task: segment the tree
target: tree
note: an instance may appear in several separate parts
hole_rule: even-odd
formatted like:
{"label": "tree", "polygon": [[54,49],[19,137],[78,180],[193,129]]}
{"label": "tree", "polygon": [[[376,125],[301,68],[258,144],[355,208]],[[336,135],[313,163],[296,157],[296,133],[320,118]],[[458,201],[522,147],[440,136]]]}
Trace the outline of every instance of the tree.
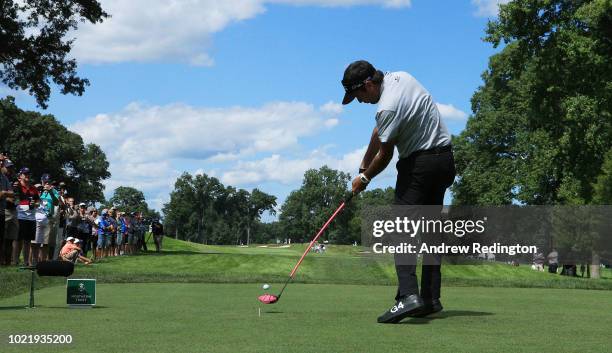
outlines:
{"label": "tree", "polygon": [[98,1],[90,0],[65,0],[61,1],[27,0],[16,1],[10,0],[2,0],[0,4],[0,72],[0,80],[13,89],[28,90],[36,99],[39,106],[46,109],[50,94],[49,78],[61,88],[61,94],[82,94],[89,81],[78,77],[76,73],[77,61],[66,57],[71,51],[74,39],[66,39],[69,32],[77,29],[79,22],[99,23],[109,16],[101,7]]}
{"label": "tree", "polygon": [[593,185],[594,195],[593,200],[595,204],[602,205],[612,205],[612,148],[606,154],[602,165],[601,172]]}
{"label": "tree", "polygon": [[140,212],[146,212],[148,208],[143,192],[132,187],[119,186],[119,187],[115,189],[113,196],[109,200],[109,206],[115,206],[119,211]]}
{"label": "tree", "polygon": [[[604,185],[593,180],[606,180],[606,169],[600,177],[605,154],[612,148],[612,36],[612,3],[608,0],[516,0],[500,7],[499,19],[488,23],[485,40],[497,47],[503,42],[505,48],[490,58],[488,70],[483,74],[484,83],[472,97],[473,116],[469,119],[466,129],[453,141],[459,179],[453,187],[454,203],[468,205],[497,205],[515,203],[530,205],[582,205],[595,203],[606,194]],[[587,228],[581,228],[584,233],[580,236],[568,231],[557,239],[574,239],[573,249],[579,253],[594,248],[595,238]],[[592,265],[599,266],[599,255],[593,252]]]}
{"label": "tree", "polygon": [[274,208],[276,205],[276,197],[265,193],[256,188],[252,190],[252,191],[248,197],[247,204],[246,222],[247,236],[247,245],[251,244],[250,243],[251,228],[255,222],[259,220],[264,212],[267,211],[273,215],[277,214]]}
{"label": "tree", "polygon": [[498,205],[516,202],[533,205],[550,204],[587,204],[593,202],[594,193],[593,182],[601,169],[604,154],[612,147],[612,43],[612,6],[610,0],[517,0],[501,6],[498,20],[489,22],[485,39],[496,47],[504,43],[504,49],[490,58],[488,70],[483,74],[484,84],[477,90],[472,99],[473,116],[469,119],[465,130],[453,140],[459,181],[453,186],[454,203],[473,205]]}
{"label": "tree", "polygon": [[77,181],[74,185],[74,189],[70,189],[70,185],[68,185],[70,191],[78,201],[93,203],[96,202],[104,202],[104,198],[103,191],[106,187],[102,184],[102,180],[110,178],[109,164],[104,153],[98,145],[90,143],[85,146],[82,156],[75,164],[71,173],[73,178]]}
{"label": "tree", "polygon": [[194,177],[187,173],[183,173],[177,180],[169,202],[164,205],[163,211],[165,218],[165,223],[168,234],[174,234],[176,238],[208,244],[240,244],[244,239],[248,244],[254,234],[255,239],[261,238],[253,233],[265,228],[259,226],[261,215],[266,211],[274,212],[276,201],[275,197],[255,189],[250,193],[245,190],[223,185],[218,179],[200,173]]}
{"label": "tree", "polygon": [[156,211],[149,208],[146,202],[143,192],[132,187],[120,186],[114,190],[113,196],[109,199],[108,203],[103,204],[103,208],[115,207],[122,212],[140,212],[143,218],[149,220],[160,218],[160,214]]}
{"label": "tree", "polygon": [[395,190],[391,186],[384,189],[379,188],[370,190],[366,190],[358,194],[358,196],[352,201],[355,205],[355,212],[349,223],[349,234],[352,234],[355,240],[357,235],[362,234],[362,217],[363,213],[368,211],[368,207],[372,207],[387,206],[393,204],[395,196]]}
{"label": "tree", "polygon": [[11,158],[18,168],[25,167],[30,168],[34,180],[38,180],[43,173],[49,173],[54,180],[66,182],[69,195],[74,197],[83,202],[102,202],[104,198],[103,194],[104,186],[101,182],[110,177],[106,156],[99,146],[92,144],[84,146],[82,138],[77,134],[68,130],[51,115],[42,115],[36,112],[24,111],[16,106],[12,97],[0,99],[0,139],[3,148],[9,152]]}
{"label": "tree", "polygon": [[[291,192],[281,209],[281,213],[279,219],[286,237],[298,242],[307,242],[316,233],[332,214],[349,192],[347,187],[350,180],[349,174],[331,169],[326,165],[317,170],[312,169],[305,172],[302,186],[298,190]],[[350,220],[353,216],[355,207],[353,203],[349,203],[344,210],[332,223],[322,238],[326,238],[337,243],[350,243],[356,239],[358,235],[350,233],[349,224]]]}

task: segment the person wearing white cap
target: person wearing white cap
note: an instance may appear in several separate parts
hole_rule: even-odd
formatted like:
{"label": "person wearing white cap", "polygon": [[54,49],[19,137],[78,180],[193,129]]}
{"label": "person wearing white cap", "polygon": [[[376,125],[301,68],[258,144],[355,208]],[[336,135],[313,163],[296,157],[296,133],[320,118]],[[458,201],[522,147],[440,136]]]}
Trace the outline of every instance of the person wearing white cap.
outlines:
{"label": "person wearing white cap", "polygon": [[81,250],[80,245],[82,242],[78,239],[74,239],[74,243],[68,241],[61,250],[60,255],[61,260],[75,263],[78,260],[88,265],[93,262],[89,259],[80,255]]}

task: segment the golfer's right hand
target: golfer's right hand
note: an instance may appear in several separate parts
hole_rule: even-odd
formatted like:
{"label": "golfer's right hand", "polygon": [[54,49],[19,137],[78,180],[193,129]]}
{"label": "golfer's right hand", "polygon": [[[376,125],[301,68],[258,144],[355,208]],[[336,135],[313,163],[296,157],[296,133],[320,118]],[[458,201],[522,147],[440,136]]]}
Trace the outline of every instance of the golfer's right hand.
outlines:
{"label": "golfer's right hand", "polygon": [[367,185],[362,182],[359,176],[358,176],[354,178],[352,182],[352,189],[353,195],[357,195],[360,192],[364,190],[365,190]]}

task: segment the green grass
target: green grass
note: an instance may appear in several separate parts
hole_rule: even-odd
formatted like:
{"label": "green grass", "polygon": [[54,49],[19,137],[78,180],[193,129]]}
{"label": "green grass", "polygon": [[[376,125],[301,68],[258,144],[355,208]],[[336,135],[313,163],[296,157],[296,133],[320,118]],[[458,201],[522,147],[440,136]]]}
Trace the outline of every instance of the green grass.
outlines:
{"label": "green grass", "polygon": [[[278,304],[265,306],[258,303],[256,297],[261,294],[260,286],[252,284],[102,284],[98,286],[98,306],[93,309],[69,309],[65,307],[65,287],[46,288],[36,293],[37,309],[23,309],[28,300],[25,294],[0,301],[0,351],[6,352],[319,352],[603,352],[610,348],[609,320],[612,309],[612,297],[609,292],[580,290],[462,287],[443,288],[445,310],[433,319],[409,319],[398,325],[376,325],[376,317],[390,305],[396,288],[383,286],[291,284]],[[8,346],[8,334],[71,334],[74,340],[72,345],[54,346]]]}
{"label": "green grass", "polygon": [[[136,256],[107,258],[88,266],[78,265],[74,276],[96,278],[99,283],[152,283],[175,282],[198,283],[276,283],[284,281],[305,248],[306,244],[294,244],[289,247],[270,246],[264,247],[208,246],[165,238],[164,243],[165,251],[161,254],[150,253]],[[295,279],[296,283],[391,285],[397,284],[392,258],[362,255],[359,247],[330,245],[326,254],[309,254],[301,266]],[[527,266],[515,267],[498,263],[488,263],[477,265],[443,265],[443,286],[469,286],[534,288],[612,289],[612,274],[609,269],[602,272],[605,278],[597,280],[582,278],[574,278],[533,271]],[[28,291],[30,278],[28,273],[18,271],[14,268],[0,268],[0,299]],[[63,278],[37,278],[38,288],[65,283]],[[150,249],[155,247],[149,243]]]}

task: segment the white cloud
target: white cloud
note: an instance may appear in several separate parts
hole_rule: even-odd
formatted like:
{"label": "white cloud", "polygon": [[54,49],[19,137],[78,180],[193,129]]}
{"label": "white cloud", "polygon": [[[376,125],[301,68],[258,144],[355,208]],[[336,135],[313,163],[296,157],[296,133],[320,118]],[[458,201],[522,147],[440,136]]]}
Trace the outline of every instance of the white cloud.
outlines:
{"label": "white cloud", "polygon": [[[239,162],[229,170],[222,173],[220,178],[223,183],[234,185],[252,185],[265,182],[276,182],[288,185],[293,184],[298,185],[302,179],[305,171],[309,169],[317,169],[325,165],[333,169],[340,170],[348,173],[353,177],[356,175],[367,146],[365,146],[345,154],[339,157],[332,156],[327,152],[327,148],[316,149],[311,152],[304,158],[289,159],[277,154],[261,159],[253,161]],[[397,155],[395,155],[393,160],[382,174],[375,178],[372,187],[376,189],[378,183],[384,183],[389,181],[389,177],[394,176],[394,170],[393,166],[397,160]]]}
{"label": "white cloud", "polygon": [[334,6],[379,5],[391,8],[410,7],[410,0],[233,0],[229,1],[207,0],[174,1],[156,0],[101,0],[102,8],[113,16],[98,24],[83,23],[75,34],[76,39],[73,55],[82,62],[99,63],[109,63],[130,61],[143,62],[150,61],[177,60],[198,66],[213,66],[215,61],[208,54],[211,43],[211,36],[233,23],[253,18],[266,11],[265,4],[276,3],[291,5]]}
{"label": "white cloud", "polygon": [[[166,195],[181,172],[175,169],[178,160],[204,161],[213,163],[232,162],[259,153],[278,153],[297,148],[299,139],[333,127],[338,123],[338,118],[329,118],[329,109],[320,108],[301,102],[275,102],[257,108],[239,107],[215,108],[202,108],[179,104],[160,106],[149,106],[138,103],[132,103],[119,113],[101,114],[73,124],[70,128],[81,135],[85,141],[98,144],[105,152],[110,163],[111,179],[106,184],[109,193],[119,186],[130,186],[138,188],[147,194],[164,190]],[[202,168],[195,171],[202,174]]]}
{"label": "white cloud", "polygon": [[109,151],[119,159],[139,163],[166,158],[204,159],[214,156],[220,159],[230,160],[260,152],[275,152],[295,146],[300,137],[311,135],[323,129],[335,126],[338,122],[337,118],[328,119],[323,111],[315,109],[312,105],[300,102],[276,102],[257,108],[234,107],[224,108],[201,108],[180,104],[174,104],[163,106],[149,106],[138,103],[131,103],[123,111],[112,114],[101,114],[72,125],[72,129],[80,134],[87,141],[99,144],[105,151]]}
{"label": "white cloud", "polygon": [[329,101],[329,102],[323,105],[320,109],[322,112],[327,114],[334,115],[338,115],[342,113],[343,111],[343,106],[342,104],[331,101]]}
{"label": "white cloud", "polygon": [[264,2],[274,3],[278,3],[296,5],[311,5],[327,7],[346,7],[360,5],[381,5],[388,8],[400,8],[409,7],[411,4],[411,0],[269,0]]}
{"label": "white cloud", "polygon": [[466,121],[468,114],[450,104],[448,105],[446,104],[436,103],[438,109],[442,117],[447,120],[454,121]]}
{"label": "white cloud", "polygon": [[475,15],[481,17],[497,17],[499,10],[499,5],[507,3],[511,0],[472,0],[471,3],[477,7]]}

